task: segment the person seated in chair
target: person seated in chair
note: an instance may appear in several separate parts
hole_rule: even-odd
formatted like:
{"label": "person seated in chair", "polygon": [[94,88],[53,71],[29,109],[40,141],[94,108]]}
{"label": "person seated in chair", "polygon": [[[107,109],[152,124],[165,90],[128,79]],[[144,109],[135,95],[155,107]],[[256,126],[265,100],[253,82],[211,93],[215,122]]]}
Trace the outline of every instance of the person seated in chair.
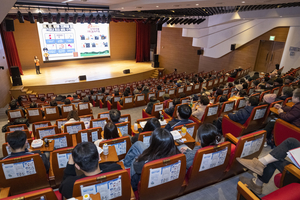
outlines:
{"label": "person seated in chair", "polygon": [[93,106],[90,102],[88,97],[84,97],[82,100],[83,103],[89,103],[90,107],[91,110]]}
{"label": "person seated in chair", "polygon": [[50,102],[50,106],[56,106],[58,108],[59,114],[60,115],[62,115],[61,107],[57,106],[57,102],[55,100],[51,100]]}
{"label": "person seated in chair", "polygon": [[194,123],[193,122],[192,120],[189,120],[189,116],[190,117],[192,113],[192,109],[188,106],[190,105],[182,104],[184,105],[179,106],[177,110],[177,115],[178,119],[174,118],[170,121],[169,122],[165,127],[168,131],[172,131],[174,127],[186,124]]}
{"label": "person seated in chair", "polygon": [[6,115],[8,115],[8,111],[13,110],[21,109],[23,111],[24,115],[26,114],[25,109],[21,106],[19,106],[17,100],[13,99],[15,100],[13,100],[9,103],[9,107],[6,111]]}
{"label": "person seated in chair", "polygon": [[123,105],[125,101],[124,102],[125,97],[128,97],[129,95],[128,91],[125,90],[122,97],[121,98],[119,102],[120,104],[120,105],[124,106]]}
{"label": "person seated in chair", "polygon": [[202,118],[205,112],[207,106],[210,102],[208,97],[206,95],[202,95],[201,94],[200,99],[197,103],[193,105],[192,110],[192,115],[198,119],[198,120],[202,120]]}
{"label": "person seated in chair", "polygon": [[31,155],[37,153],[39,154],[43,161],[47,173],[49,172],[50,164],[45,154],[42,154],[39,150],[33,151],[28,149],[30,146],[27,140],[27,136],[25,132],[23,131],[15,131],[7,135],[7,140],[8,146],[11,152],[9,155],[1,159],[3,160],[11,158],[13,158],[26,155]]}
{"label": "person seated in chair", "polygon": [[268,183],[272,177],[277,168],[282,174],[285,166],[292,163],[285,159],[288,151],[300,147],[300,143],[297,139],[293,138],[288,138],[279,145],[273,149],[270,153],[263,157],[250,159],[238,158],[237,159],[238,162],[250,170],[257,174],[257,177],[249,178],[242,176],[238,179],[242,182],[248,186],[254,193],[258,194],[262,194],[263,185]]}
{"label": "person seated in chair", "polygon": [[281,96],[278,97],[278,99],[277,97],[275,101],[283,100],[284,101],[288,98],[293,96],[293,89],[289,87],[284,87],[282,91]]}
{"label": "person seated in chair", "polygon": [[274,81],[274,89],[275,87],[279,87],[283,86],[283,79],[281,78],[276,78]]}
{"label": "person seated in chair", "polygon": [[139,133],[134,135],[135,136],[131,137],[131,143],[134,144],[137,140],[138,142],[138,140],[140,133],[151,131],[151,132],[155,130],[157,128],[161,128],[161,125],[158,119],[156,118],[152,118],[150,119],[149,119],[142,130],[140,129],[139,128]]}
{"label": "person seated in chair", "polygon": [[176,105],[181,103],[179,98],[174,98],[173,101],[173,106],[169,108],[167,108],[164,110],[166,114],[167,114],[172,117],[175,109]]}
{"label": "person seated in chair", "polygon": [[[31,102],[30,104],[30,108],[38,108],[37,104],[35,103],[37,102]],[[45,114],[43,110],[41,110],[43,118],[45,115]]]}
{"label": "person seated in chair", "polygon": [[112,123],[117,124],[121,122],[119,121],[121,116],[121,112],[119,110],[115,109],[111,109],[109,112],[109,117]]}
{"label": "person seated in chair", "polygon": [[71,110],[68,114],[67,119],[68,121],[64,124],[74,123],[75,122],[79,122],[80,120],[79,116],[78,115],[78,111],[76,110]]}
{"label": "person seated in chair", "polygon": [[151,115],[152,111],[153,105],[160,102],[155,96],[151,96],[150,99],[149,104],[148,102],[147,106],[145,110],[145,112]]}
{"label": "person seated in chair", "polygon": [[[103,173],[114,171],[123,169],[116,163],[112,162],[104,163],[99,163],[100,156],[98,152],[97,148],[93,143],[89,142],[83,142],[76,145],[71,154],[64,172],[63,180],[59,188],[59,192],[67,199],[73,197],[73,187],[75,182],[80,179],[85,177],[97,175]],[[82,175],[76,175],[76,169],[82,172]]]}
{"label": "person seated in chair", "polygon": [[102,139],[97,140],[93,143],[98,147],[99,147],[99,145],[102,141],[118,138],[122,136],[122,135],[119,134],[118,129],[115,124],[111,122],[107,122],[107,123],[104,127],[102,138]]}
{"label": "person seated in chair", "polygon": [[170,100],[170,95],[166,93],[162,96],[162,97],[164,101],[163,100],[164,106],[165,107],[167,107],[167,104]]}

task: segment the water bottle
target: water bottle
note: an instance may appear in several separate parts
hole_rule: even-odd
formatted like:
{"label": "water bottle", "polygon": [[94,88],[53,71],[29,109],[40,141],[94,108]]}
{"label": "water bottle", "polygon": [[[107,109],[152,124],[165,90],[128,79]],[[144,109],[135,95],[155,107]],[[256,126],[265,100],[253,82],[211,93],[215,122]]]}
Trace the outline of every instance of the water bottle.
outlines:
{"label": "water bottle", "polygon": [[181,129],[181,134],[183,138],[186,134],[187,130],[187,129],[186,125],[183,125]]}
{"label": "water bottle", "polygon": [[137,131],[138,131],[138,125],[137,121],[134,125],[134,130]]}
{"label": "water bottle", "polygon": [[90,195],[88,194],[84,194],[83,196],[83,200],[91,200]]}
{"label": "water bottle", "polygon": [[105,143],[103,146],[103,153],[104,155],[108,155],[109,151],[108,153],[108,145]]}
{"label": "water bottle", "polygon": [[62,125],[61,128],[61,133],[64,133],[64,125]]}

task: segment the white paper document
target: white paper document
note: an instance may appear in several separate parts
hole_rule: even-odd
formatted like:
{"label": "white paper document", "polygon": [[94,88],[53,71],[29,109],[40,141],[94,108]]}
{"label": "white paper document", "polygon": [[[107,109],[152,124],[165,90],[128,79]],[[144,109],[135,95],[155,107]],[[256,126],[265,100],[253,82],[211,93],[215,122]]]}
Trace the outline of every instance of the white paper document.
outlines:
{"label": "white paper document", "polygon": [[56,112],[56,108],[46,108],[46,114],[55,114]]}
{"label": "white paper document", "polygon": [[81,142],[88,142],[88,133],[81,133]]}
{"label": "white paper document", "polygon": [[[61,128],[61,126],[65,124],[67,121],[57,121],[58,127],[60,130]],[[47,124],[47,126],[48,126],[48,125]]]}
{"label": "white paper document", "polygon": [[101,113],[100,118],[109,118],[109,113],[105,113],[107,114],[102,114]]}
{"label": "white paper document", "polygon": [[58,162],[58,167],[61,168],[65,168],[67,165],[69,158],[69,157],[71,154],[72,153],[59,154],[58,152],[57,156]]}
{"label": "white paper document", "polygon": [[82,131],[82,129],[81,125],[73,125],[71,126],[67,126],[66,129],[67,127],[67,132],[70,134],[78,133],[81,129]]}
{"label": "white paper document", "polygon": [[189,128],[187,128],[187,132],[192,136],[193,136],[194,130],[195,127],[193,126]]}
{"label": "white paper document", "polygon": [[54,142],[54,148],[57,149],[67,147],[67,139],[65,135],[64,137],[58,138],[53,138]]}
{"label": "white paper document", "polygon": [[30,116],[39,116],[39,112],[38,109],[34,109],[36,110],[28,110],[29,117]]}
{"label": "white paper document", "polygon": [[38,130],[38,132],[41,140],[42,138],[43,140],[43,137],[51,135],[55,135],[55,128],[51,129],[41,130]]}
{"label": "white paper document", "polygon": [[166,120],[163,120],[163,121],[159,119],[160,125],[163,126],[167,125],[167,124]]}
{"label": "white paper document", "polygon": [[22,116],[20,111],[14,111],[12,112],[13,111],[9,112],[10,117],[13,118],[21,118]]}
{"label": "white paper document", "polygon": [[145,126],[147,122],[148,121],[140,121],[139,123],[142,128],[143,130]]}
{"label": "white paper document", "polygon": [[217,114],[218,110],[218,106],[214,106],[216,107],[209,107],[208,110],[207,116],[211,116]]}
{"label": "white paper document", "polygon": [[63,108],[63,112],[69,112],[73,110],[73,106],[71,105],[69,106],[64,106]]}
{"label": "white paper document", "polygon": [[254,153],[258,151],[259,151],[259,150],[262,145],[263,139],[263,135],[262,137],[255,140],[250,141],[246,141],[244,144],[243,150],[241,156],[241,157],[245,157]]}
{"label": "white paper document", "polygon": [[267,107],[262,109],[257,109],[254,117],[253,120],[255,120],[263,118],[267,109]]}
{"label": "white paper document", "polygon": [[228,149],[227,146],[225,150],[224,148],[223,150],[208,154],[203,154],[203,156],[199,170],[200,171],[202,171],[210,169],[221,165],[224,164],[226,157]]}
{"label": "white paper document", "polygon": [[239,108],[241,108],[246,106],[246,100],[242,99],[244,100],[240,100],[239,103],[238,109]]}
{"label": "white paper document", "polygon": [[101,199],[104,200],[108,200],[116,198],[122,196],[122,183],[121,176],[120,176],[116,179],[115,179],[97,184],[88,186],[85,186],[81,185],[81,194],[82,196],[85,194],[93,194],[100,193]]}
{"label": "white paper document", "polygon": [[119,120],[119,122],[127,122],[128,121],[128,117],[121,117]]}
{"label": "white paper document", "polygon": [[125,98],[125,103],[132,103],[132,98],[131,97],[129,98]]}
{"label": "white paper document", "polygon": [[100,121],[94,121],[92,122],[93,128],[100,127],[101,127],[103,131],[105,124],[106,126],[106,120],[102,120]]}
{"label": "white paper document", "polygon": [[174,107],[173,106],[173,102],[169,102],[169,107],[168,108]]}
{"label": "white paper document", "polygon": [[150,145],[150,137],[152,136],[147,136],[143,135],[143,143],[146,145],[147,149]]}
{"label": "white paper document", "polygon": [[173,136],[174,140],[180,139],[182,137],[179,131],[175,130],[170,132]]}
{"label": "white paper document", "polygon": [[159,97],[162,97],[165,93],[166,92],[159,92]]}
{"label": "white paper document", "polygon": [[79,104],[79,109],[82,110],[88,109],[88,104],[87,103],[85,104]]}
{"label": "white paper document", "polygon": [[149,188],[166,183],[174,180],[179,178],[179,176],[181,165],[181,161],[179,160],[178,162],[164,167],[152,169],[150,169],[150,173],[149,177],[148,188]]}
{"label": "white paper document", "polygon": [[175,90],[171,89],[173,90],[169,90],[169,95],[173,95],[175,92]]}
{"label": "white paper document", "polygon": [[36,174],[36,171],[33,159],[32,160],[21,162],[10,164],[2,164],[4,174],[6,179],[10,179],[27,176],[29,175]]}
{"label": "white paper document", "polygon": [[143,96],[145,95],[140,95],[142,96],[137,96],[137,101],[143,101],[145,97]]}
{"label": "white paper document", "polygon": [[118,143],[109,145],[111,146],[115,146],[116,151],[118,156],[121,155],[125,154],[126,152],[126,140],[123,140],[125,141]]}
{"label": "white paper document", "polygon": [[179,88],[178,91],[178,93],[183,93],[184,92],[184,88]]}
{"label": "white paper document", "polygon": [[158,104],[160,105],[155,105],[155,112],[157,112],[163,110],[163,104]]}
{"label": "white paper document", "polygon": [[9,128],[11,132],[20,130],[21,131],[25,129],[22,127],[11,127],[13,128]]}

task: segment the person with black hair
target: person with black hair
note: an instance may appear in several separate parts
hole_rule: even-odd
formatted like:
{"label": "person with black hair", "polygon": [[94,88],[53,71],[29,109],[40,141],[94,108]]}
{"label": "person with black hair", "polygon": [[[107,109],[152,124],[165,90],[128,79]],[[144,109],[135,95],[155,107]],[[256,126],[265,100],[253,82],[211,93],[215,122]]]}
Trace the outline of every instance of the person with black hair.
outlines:
{"label": "person with black hair", "polygon": [[162,89],[161,85],[158,85],[157,87],[156,94],[158,97],[158,91],[162,90]]}
{"label": "person with black hair", "polygon": [[205,112],[207,106],[210,102],[208,97],[206,95],[202,95],[201,94],[200,99],[197,103],[193,105],[192,110],[192,115],[200,120],[202,120],[202,118]]}
{"label": "person with black hair", "polygon": [[30,146],[27,140],[27,136],[25,132],[23,131],[15,131],[7,135],[7,143],[9,150],[10,148],[11,154],[1,159],[3,160],[11,158],[13,158],[26,155],[31,155],[37,153],[39,154],[42,159],[43,162],[47,173],[49,172],[50,164],[45,154],[43,154],[38,150],[34,151],[30,151],[26,148],[30,147]]}
{"label": "person with black hair", "polygon": [[119,120],[121,116],[121,112],[119,110],[115,109],[111,109],[109,112],[109,116],[112,123],[116,124],[120,123]]}
{"label": "person with black hair", "polygon": [[[73,197],[73,187],[75,182],[80,179],[85,177],[97,175],[103,173],[114,171],[123,169],[116,163],[112,162],[106,163],[100,163],[99,165],[99,160],[100,156],[98,152],[97,148],[93,143],[89,142],[83,142],[76,145],[71,154],[64,172],[63,180],[59,188],[59,192],[67,199]],[[76,169],[82,172],[83,174],[79,176],[76,175]]]}
{"label": "person with black hair", "polygon": [[166,114],[167,114],[172,117],[175,109],[175,106],[181,103],[179,98],[174,98],[173,101],[173,106],[169,108],[167,108],[164,110]]}
{"label": "person with black hair", "polygon": [[172,131],[174,127],[186,124],[194,123],[193,122],[192,120],[189,120],[189,116],[190,117],[192,113],[192,109],[186,104],[182,104],[184,105],[179,106],[176,114],[178,119],[174,118],[170,121],[169,122],[165,127],[168,131]]}
{"label": "person with black hair", "polygon": [[271,90],[275,87],[273,87],[274,81],[271,79],[267,81],[266,84],[266,88],[267,90]]}
{"label": "person with black hair", "polygon": [[248,84],[249,83],[245,82],[242,84],[243,89],[246,90],[248,89]]}
{"label": "person with black hair", "polygon": [[230,89],[232,86],[233,88],[233,83],[229,82],[231,83],[228,83],[227,87]]}
{"label": "person with black hair", "polygon": [[154,104],[161,102],[158,100],[157,99],[155,96],[151,96],[150,99],[150,100],[145,109],[145,112],[149,114],[151,114],[152,110]]}
{"label": "person with black hair", "polygon": [[91,102],[90,104],[90,101],[88,97],[87,96],[83,98],[82,101],[82,102],[87,103],[89,103],[91,109],[93,106]]}
{"label": "person with black hair", "polygon": [[223,95],[223,90],[221,89],[217,89],[214,96],[217,97],[220,95]]}
{"label": "person with black hair", "polygon": [[237,80],[234,80],[234,85],[239,85],[239,83],[240,85],[239,80],[235,79]]}
{"label": "person with black hair", "polygon": [[283,100],[283,101],[287,100],[285,99],[293,96],[293,89],[290,87],[284,87],[282,91],[281,96],[280,96],[274,100],[276,101]]}
{"label": "person with black hair", "polygon": [[295,78],[293,76],[287,75],[289,76],[285,77],[284,84],[287,85],[288,85],[293,82]]}
{"label": "person with black hair", "polygon": [[253,80],[255,80],[259,78],[259,72],[255,72],[253,76],[250,78]]}
{"label": "person with black hair", "polygon": [[66,105],[70,105],[71,103],[70,99],[65,99],[64,104]]}
{"label": "person with black hair", "polygon": [[182,145],[180,146],[180,150],[186,157],[186,170],[188,170],[193,164],[194,159],[196,152],[200,149],[208,146],[217,145],[220,141],[222,137],[223,136],[219,134],[216,127],[212,124],[208,123],[204,123],[198,128],[197,133],[198,138],[197,136],[198,141],[200,144],[199,146],[195,146],[193,150],[186,146],[187,145]]}
{"label": "person with black hair", "polygon": [[236,69],[233,71],[234,72],[230,74],[231,79],[232,78],[235,78],[237,75],[237,70]]}
{"label": "person with black hair", "polygon": [[78,100],[79,99],[77,94],[73,94],[73,100]]}
{"label": "person with black hair", "polygon": [[131,143],[133,144],[137,141],[138,141],[139,134],[145,132],[153,131],[157,128],[161,128],[161,125],[158,119],[156,118],[151,118],[151,119],[147,121],[147,122],[142,130],[139,130],[139,133],[134,135],[135,136],[131,137]]}
{"label": "person with black hair", "polygon": [[149,92],[149,87],[148,86],[144,86],[142,92],[141,93],[145,95],[145,99],[146,99]]}
{"label": "person with black hair", "polygon": [[121,98],[119,102],[121,106],[122,105],[123,105],[125,97],[128,97],[129,95],[128,91],[125,90],[122,97]]}
{"label": "person with black hair", "polygon": [[281,78],[276,78],[274,81],[274,87],[279,87],[283,86],[283,79]]}
{"label": "person with black hair", "polygon": [[111,139],[119,138],[120,136],[119,131],[118,133],[118,129],[115,124],[111,122],[107,122],[107,123],[104,127],[104,129],[102,133],[101,132],[102,136],[102,139],[97,140],[93,143],[98,147],[99,147],[100,142]]}
{"label": "person with black hair", "polygon": [[76,122],[80,121],[80,118],[79,118],[77,110],[72,110],[68,113],[67,120],[68,120],[65,124],[73,123]]}
{"label": "person with black hair", "polygon": [[50,106],[54,106],[58,107],[59,114],[62,115],[61,107],[57,106],[57,102],[55,100],[51,100],[50,102]]}
{"label": "person with black hair", "polygon": [[[30,104],[30,108],[38,108],[37,103],[35,102],[31,102]],[[43,118],[45,115],[45,114],[43,110],[41,110]]]}
{"label": "person with black hair", "polygon": [[25,109],[21,106],[18,105],[18,101],[14,99],[15,100],[13,100],[9,103],[9,107],[8,108],[5,112],[6,112],[6,115],[8,115],[8,111],[13,110],[21,109],[23,111],[24,115],[26,114]]}
{"label": "person with black hair", "polygon": [[220,106],[219,104],[219,110],[221,110],[224,102],[228,101],[227,95],[223,95],[219,98],[219,102]]}
{"label": "person with black hair", "polygon": [[138,184],[140,180],[143,167],[145,164],[151,161],[179,154],[180,152],[175,145],[173,136],[168,130],[161,128],[156,128],[152,133],[150,140],[150,144],[148,148],[143,142],[139,141],[135,142],[131,147],[126,155],[124,159],[124,163],[125,167],[130,167],[131,180],[131,184],[133,191],[137,191],[138,187]]}

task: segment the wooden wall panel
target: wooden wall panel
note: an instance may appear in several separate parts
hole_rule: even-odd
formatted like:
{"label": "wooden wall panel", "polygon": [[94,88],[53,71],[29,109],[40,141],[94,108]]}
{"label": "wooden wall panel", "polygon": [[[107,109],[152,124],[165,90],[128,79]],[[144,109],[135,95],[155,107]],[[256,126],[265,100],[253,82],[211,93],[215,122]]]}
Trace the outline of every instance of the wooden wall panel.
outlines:
{"label": "wooden wall panel", "polygon": [[10,96],[9,91],[11,87],[10,76],[7,64],[6,57],[2,41],[2,37],[0,33],[0,66],[4,66],[4,70],[0,69],[0,108],[1,108],[5,106],[9,103],[10,99]]}
{"label": "wooden wall panel", "polygon": [[[289,31],[289,27],[278,27],[271,30],[260,36],[231,52],[225,55],[220,58],[214,58],[206,57],[201,55],[199,63],[199,72],[203,71],[207,72],[208,71],[214,70],[218,71],[224,69],[226,71],[237,68],[240,66],[243,68],[251,67],[253,71],[255,64],[260,42],[260,40],[269,40],[270,36],[275,36],[275,41],[281,42],[285,42]],[[227,47],[230,48],[230,46]]]}
{"label": "wooden wall panel", "polygon": [[184,72],[190,73],[198,71],[199,57],[197,54],[197,52],[200,48],[192,46],[192,38],[186,37],[182,37],[182,28],[173,28],[163,27],[161,32],[158,36],[157,40],[160,41],[159,57],[160,67],[165,68],[165,73],[170,73],[174,71],[175,67],[179,73]]}
{"label": "wooden wall panel", "polygon": [[[91,63],[115,60],[130,60],[135,59],[136,37],[136,23],[131,23],[121,22],[117,23],[111,22],[110,25],[110,30],[111,58],[98,58],[86,59],[67,61],[57,61],[45,63],[41,63],[41,68],[46,67],[61,66],[73,64],[79,64]],[[33,60],[36,54],[41,61],[42,59],[42,54],[40,49],[40,45],[38,33],[37,26],[36,24],[32,24],[26,20],[24,24],[19,23],[18,20],[14,20],[15,28],[14,35],[20,59],[23,70],[35,68]]]}

